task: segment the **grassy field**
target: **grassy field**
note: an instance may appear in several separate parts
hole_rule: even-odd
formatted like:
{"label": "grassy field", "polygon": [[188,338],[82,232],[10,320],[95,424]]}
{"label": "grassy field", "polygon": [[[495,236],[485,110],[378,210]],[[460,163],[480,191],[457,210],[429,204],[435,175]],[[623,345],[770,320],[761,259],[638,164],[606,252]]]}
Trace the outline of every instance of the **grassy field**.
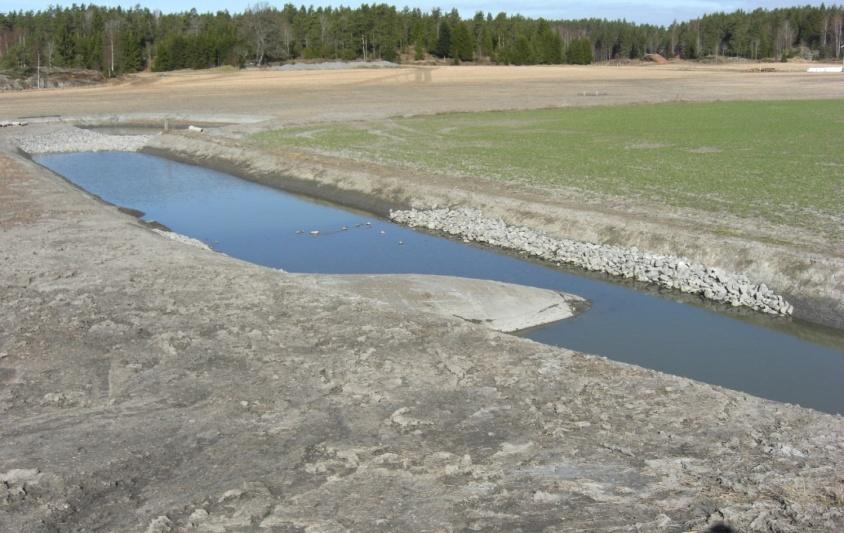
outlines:
{"label": "grassy field", "polygon": [[366,160],[405,165],[458,176],[471,175],[580,189],[589,192],[647,198],[674,206],[724,211],[741,216],[757,216],[780,223],[840,230],[844,207],[844,101],[693,103],[555,109],[511,112],[461,113],[291,128],[257,134],[252,140],[265,147],[285,147],[333,153]]}

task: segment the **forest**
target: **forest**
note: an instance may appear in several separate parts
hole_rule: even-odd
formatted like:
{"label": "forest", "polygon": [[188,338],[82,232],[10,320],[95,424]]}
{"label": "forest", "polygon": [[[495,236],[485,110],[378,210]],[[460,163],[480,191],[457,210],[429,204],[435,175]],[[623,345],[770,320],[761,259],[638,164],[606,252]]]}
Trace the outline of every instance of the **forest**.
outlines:
{"label": "forest", "polygon": [[251,6],[241,13],[192,11],[167,14],[140,7],[127,9],[86,5],[22,12],[0,12],[0,70],[24,74],[40,68],[96,69],[108,77],[145,70],[164,71],[187,68],[198,69],[229,65],[238,67],[304,60],[383,60],[401,62],[437,58],[455,63],[474,62],[521,65],[634,60],[651,53],[692,60],[726,57],[782,61],[798,56],[808,59],[841,58],[844,32],[844,8],[838,4],[709,14],[696,19],[663,26],[597,19],[552,21],[505,14],[478,13],[464,20],[457,11],[405,9],[383,4],[330,8],[299,7],[289,4],[279,8],[263,3]]}

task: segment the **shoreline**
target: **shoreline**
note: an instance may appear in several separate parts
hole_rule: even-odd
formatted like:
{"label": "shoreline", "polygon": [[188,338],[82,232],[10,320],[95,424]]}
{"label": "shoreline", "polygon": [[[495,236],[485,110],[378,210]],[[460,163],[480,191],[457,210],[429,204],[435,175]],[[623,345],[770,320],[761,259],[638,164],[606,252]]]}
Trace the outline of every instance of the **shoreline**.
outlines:
{"label": "shoreline", "polygon": [[[750,240],[678,231],[676,236],[669,235],[678,228],[642,221],[629,225],[630,220],[623,217],[606,216],[596,223],[580,224],[586,213],[555,206],[553,214],[544,212],[542,204],[532,204],[507,193],[508,189],[519,188],[517,184],[500,184],[506,202],[511,201],[510,206],[496,205],[495,198],[470,183],[470,189],[447,190],[440,184],[418,183],[389,176],[378,176],[354,169],[344,173],[338,169],[309,161],[283,161],[274,156],[226,139],[169,134],[156,137],[140,151],[182,162],[219,170],[259,184],[369,212],[388,219],[391,210],[425,209],[445,205],[478,209],[489,217],[502,219],[509,224],[528,227],[556,238],[586,243],[603,242],[607,245],[642,250],[655,255],[689,257],[692,262],[750,278],[755,284],[764,284],[783,297],[793,309],[792,316],[806,322],[839,330],[844,329],[844,287],[837,287],[829,282],[844,274],[844,259],[809,254],[788,248]],[[561,224],[577,234],[559,234]]]}
{"label": "shoreline", "polygon": [[[591,270],[572,264],[560,263],[537,256],[527,255],[523,252],[479,241],[468,241],[472,245],[487,249],[525,261],[566,272],[570,274],[626,287],[644,294],[671,299],[766,328],[780,330],[801,339],[837,349],[844,349],[844,340],[840,336],[842,329],[806,321],[792,316],[774,315],[760,312],[744,306],[735,307],[728,304],[652,283]],[[242,167],[231,164],[212,164],[189,157],[181,157],[170,152],[144,147],[139,152],[182,163],[207,168],[225,173],[300,197],[309,202],[324,203],[330,206],[337,206],[390,221],[390,204],[382,199],[365,197],[362,203],[359,195],[349,195],[347,191],[337,188],[316,186],[308,180],[298,180],[269,176],[260,181],[242,173]],[[454,240],[455,235],[445,231],[416,226],[415,230]],[[150,227],[173,232],[159,222],[148,222],[139,218],[139,222]],[[116,206],[120,210],[136,217],[144,214]],[[58,177],[87,194],[91,194],[59,175]],[[330,189],[334,193],[330,198],[320,193]],[[544,326],[528,327],[524,331],[530,331]],[[108,206],[113,204],[93,195]],[[302,185],[290,187],[291,182]],[[575,315],[583,311],[577,310]]]}
{"label": "shoreline", "polygon": [[[574,318],[590,308],[591,302],[577,295],[525,285],[485,280],[475,280],[449,276],[388,274],[374,275],[330,275],[307,273],[288,273],[284,269],[254,265],[305,279],[318,279],[319,285],[402,309],[410,310],[416,307],[418,312],[426,312],[445,317],[455,317],[503,333],[513,334],[546,326],[551,323]],[[144,220],[144,212],[111,202],[87,190],[33,159],[37,154],[30,154],[18,148],[22,156],[69,186],[104,206],[110,207],[132,219],[155,234],[180,244],[227,257],[231,257],[200,240],[177,232],[156,220]],[[139,143],[106,140],[96,151],[111,151],[140,152]],[[388,288],[397,300],[385,299],[379,295]],[[116,146],[137,146],[134,150],[112,150],[112,144]],[[233,259],[252,264],[242,259]]]}
{"label": "shoreline", "polygon": [[473,242],[479,242],[533,256],[551,264],[571,264],[587,270],[604,273],[614,278],[631,279],[684,293],[695,294],[706,300],[728,304],[734,307],[746,307],[766,314],[788,316],[792,314],[793,307],[763,284],[754,284],[746,276],[688,262],[686,258],[655,255],[636,250],[565,240],[557,240],[530,228],[506,225],[501,219],[488,219],[481,212],[467,208],[445,209],[391,211],[390,219],[413,228],[420,227],[435,230]]}
{"label": "shoreline", "polygon": [[[137,151],[189,164],[202,166],[231,174],[247,180],[317,201],[323,201],[366,212],[390,220],[393,211],[415,212],[418,202],[407,197],[396,199],[396,192],[378,187],[378,178],[370,176],[359,177],[352,185],[336,180],[326,169],[302,168],[295,165],[280,168],[267,165],[267,155],[241,145],[220,145],[232,141],[224,138],[191,135],[184,132],[129,136],[115,135],[65,125],[58,128],[39,127],[51,131],[47,136],[28,136],[30,148],[35,137],[36,152],[69,151],[75,137],[82,136],[90,149]],[[651,277],[634,265],[636,272],[615,268],[594,267],[591,260],[581,265],[579,260],[566,257],[564,262],[584,272],[598,272],[613,282],[623,282],[632,278],[649,286],[666,288],[677,294],[691,293],[703,303],[726,303],[728,308],[752,308],[766,314],[791,316],[817,326],[839,330],[844,329],[844,316],[835,315],[837,308],[844,308],[844,303],[782,290],[772,291],[777,286],[757,277],[750,278],[745,272],[688,260],[686,256],[648,250],[614,243],[608,246],[556,235],[540,225],[523,224],[525,230],[538,232],[544,241],[550,238],[586,248],[604,249],[625,252],[622,256],[642,256],[649,264],[645,266],[652,271],[651,259],[668,259],[669,268],[682,264],[701,267],[702,276],[691,276],[701,280],[689,286],[685,270],[681,273],[675,268],[654,270],[655,275]],[[537,252],[520,246],[498,246],[492,241],[493,249],[520,254]],[[539,253],[540,263],[559,268],[560,261],[556,254]],[[473,207],[472,195],[459,194],[460,202],[452,205]],[[428,230],[444,230],[441,234],[455,236],[454,231],[437,227]],[[208,146],[218,146],[220,151],[210,156]],[[251,163],[256,159],[261,163],[256,166]],[[485,218],[502,220],[493,215]],[[814,258],[809,264],[818,264]]]}

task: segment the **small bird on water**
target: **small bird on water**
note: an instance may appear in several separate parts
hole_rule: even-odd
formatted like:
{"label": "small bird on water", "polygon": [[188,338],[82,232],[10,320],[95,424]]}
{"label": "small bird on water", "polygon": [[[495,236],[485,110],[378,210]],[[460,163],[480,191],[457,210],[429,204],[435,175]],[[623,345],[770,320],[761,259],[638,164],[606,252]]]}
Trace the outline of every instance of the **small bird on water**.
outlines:
{"label": "small bird on water", "polygon": [[310,235],[314,236],[318,236],[320,233],[320,231],[318,230],[312,230],[314,231],[310,231]]}

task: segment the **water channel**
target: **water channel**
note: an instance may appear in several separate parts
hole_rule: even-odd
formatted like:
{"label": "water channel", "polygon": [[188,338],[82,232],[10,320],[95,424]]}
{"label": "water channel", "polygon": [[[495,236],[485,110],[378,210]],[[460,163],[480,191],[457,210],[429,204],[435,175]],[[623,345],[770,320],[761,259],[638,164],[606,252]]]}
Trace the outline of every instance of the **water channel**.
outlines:
{"label": "water channel", "polygon": [[251,262],[294,272],[325,273],[411,273],[447,275],[496,280],[547,288],[579,295],[591,301],[591,309],[579,316],[523,333],[531,339],[609,358],[832,413],[844,413],[844,333],[791,320],[703,305],[677,293],[648,290],[581,272],[553,268],[501,252],[402,227],[366,214],[296,196],[216,171],[139,153],[100,152],[41,155],[34,159],[79,186],[113,204],[142,211],[144,220],[156,220],[174,231],[203,241],[214,249]]}

